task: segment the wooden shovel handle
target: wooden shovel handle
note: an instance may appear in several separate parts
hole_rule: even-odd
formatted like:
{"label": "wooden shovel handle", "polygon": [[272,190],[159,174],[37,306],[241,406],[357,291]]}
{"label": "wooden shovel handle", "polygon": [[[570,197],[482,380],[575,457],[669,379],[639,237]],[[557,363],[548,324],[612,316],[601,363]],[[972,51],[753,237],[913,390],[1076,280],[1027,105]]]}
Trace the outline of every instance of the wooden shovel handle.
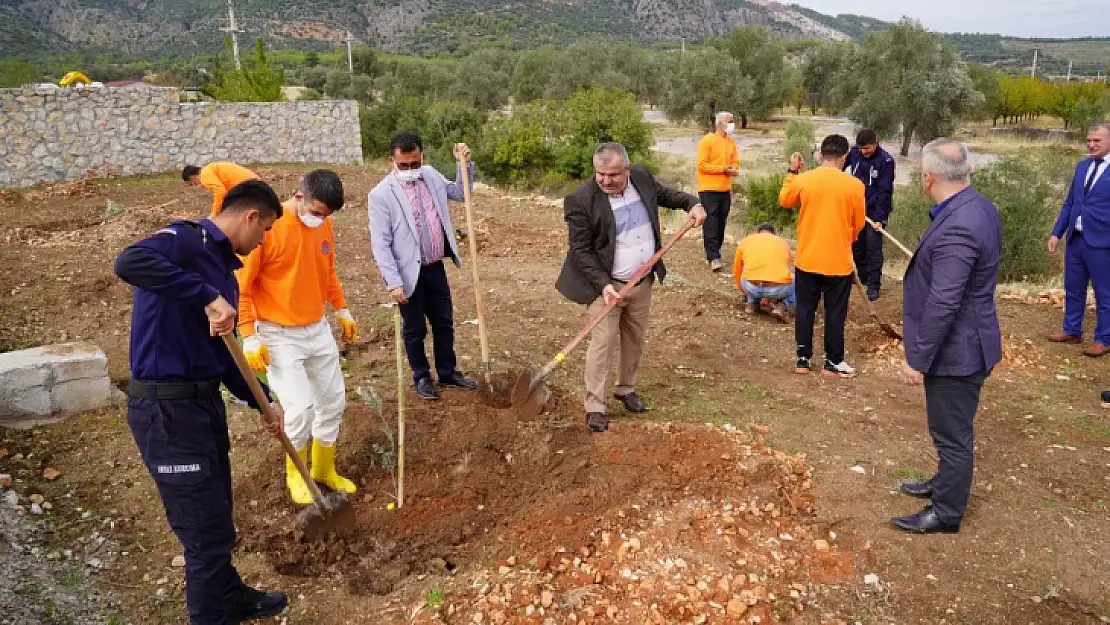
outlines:
{"label": "wooden shovel handle", "polygon": [[467,236],[470,253],[470,260],[478,320],[478,328],[482,361],[485,379],[488,385],[490,381],[490,360],[486,328],[483,296],[480,284],[477,254],[476,234],[473,223],[473,215],[469,169],[469,158],[462,158],[459,162],[461,166],[461,177],[463,185],[466,222],[467,226]]}
{"label": "wooden shovel handle", "polygon": [[[256,401],[261,408],[262,418],[268,423],[280,423],[261,387],[259,381],[247,362],[239,342],[234,336],[229,334],[222,337],[240,372],[250,388]],[[316,504],[321,511],[325,508],[323,494],[312,478],[306,466],[283,430],[279,434],[279,439],[285,452],[293,462],[309,489]]]}
{"label": "wooden shovel handle", "polygon": [[865,218],[868,224],[874,229],[878,230],[887,238],[903,251],[907,256],[911,258],[914,256],[914,252],[900,242],[892,235],[888,233],[886,229],[880,226],[875,222],[866,216]]}
{"label": "wooden shovel handle", "polygon": [[[655,265],[672,246],[676,243],[694,226],[695,220],[690,216],[668,242],[667,242],[643,265],[636,272],[617,293],[623,298],[645,276],[653,269]],[[594,315],[579,332],[544,368],[538,377],[542,377],[564,361],[566,357],[612,309],[619,300],[613,299]]]}

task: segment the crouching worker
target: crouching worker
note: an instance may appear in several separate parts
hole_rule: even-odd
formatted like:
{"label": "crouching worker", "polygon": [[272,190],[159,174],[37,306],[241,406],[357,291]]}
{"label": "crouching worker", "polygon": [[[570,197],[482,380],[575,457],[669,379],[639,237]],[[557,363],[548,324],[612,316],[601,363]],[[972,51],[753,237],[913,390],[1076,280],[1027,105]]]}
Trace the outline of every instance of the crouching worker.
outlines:
{"label": "crouching worker", "polygon": [[745,297],[747,313],[756,314],[761,299],[772,300],[772,316],[785,323],[787,312],[794,312],[795,292],[791,267],[791,250],[786,240],[778,236],[774,225],[767,221],[757,225],[753,234],[746,237],[738,244],[733,267],[733,274],[737,286]]}
{"label": "crouching worker", "polygon": [[[308,442],[311,436],[311,477],[334,490],[354,493],[357,489],[351,481],[337,474],[335,466],[336,445],[346,401],[338,347],[325,315],[325,303],[331,304],[345,341],[352,342],[358,338],[358,328],[348,309],[335,267],[335,239],[330,215],[344,205],[343,187],[338,175],[327,169],[317,169],[303,176],[299,190],[284,205],[284,214],[265,237],[261,245],[248,256],[238,276],[240,288],[240,332],[245,338],[243,351],[253,370],[265,373],[285,409],[284,430],[303,461],[309,462]],[[287,457],[286,483],[295,504],[312,504],[311,493],[292,460]]]}
{"label": "crouching worker", "polygon": [[[171,527],[184,548],[187,608],[191,625],[222,625],[279,614],[287,604],[286,595],[246,587],[232,563],[232,551],[236,543],[226,407],[220,392],[221,383],[256,410],[260,408],[220,336],[234,332],[239,288],[232,272],[241,266],[238,255],[246,255],[262,241],[265,233],[282,214],[281,203],[271,187],[258,180],[241,183],[225,195],[218,216],[198,222],[178,221],[124,250],[115,261],[115,273],[134,289],[130,344],[131,379],[128,391],[127,421],[144,462],[155,483]],[[277,436],[280,423],[266,429]],[[279,417],[282,407],[273,405]]]}

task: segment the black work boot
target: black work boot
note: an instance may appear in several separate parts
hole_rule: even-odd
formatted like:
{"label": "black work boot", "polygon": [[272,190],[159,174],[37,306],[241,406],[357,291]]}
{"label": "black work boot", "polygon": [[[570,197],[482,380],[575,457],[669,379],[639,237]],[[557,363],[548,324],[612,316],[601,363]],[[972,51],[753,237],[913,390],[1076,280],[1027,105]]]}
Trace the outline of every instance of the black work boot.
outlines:
{"label": "black work boot", "polygon": [[277,591],[264,592],[244,585],[230,593],[225,597],[228,613],[229,623],[236,623],[268,617],[281,613],[288,606],[288,599],[284,593]]}

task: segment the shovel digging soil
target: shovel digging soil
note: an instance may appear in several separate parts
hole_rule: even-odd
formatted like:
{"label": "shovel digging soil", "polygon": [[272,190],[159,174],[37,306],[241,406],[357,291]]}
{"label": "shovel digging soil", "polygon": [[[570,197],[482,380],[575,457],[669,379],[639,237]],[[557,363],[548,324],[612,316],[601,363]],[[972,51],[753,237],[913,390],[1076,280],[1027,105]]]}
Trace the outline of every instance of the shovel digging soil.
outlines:
{"label": "shovel digging soil", "polygon": [[[293,461],[311,493],[314,503],[297,514],[297,524],[309,541],[321,540],[330,534],[345,535],[354,530],[356,520],[354,510],[343,491],[335,491],[324,496],[315,482],[287,436],[281,431],[279,438],[286,453]],[[271,423],[278,420],[265,396],[257,379],[247,363],[241,347],[236,338],[225,334],[223,338],[240,371],[250,387],[257,403],[262,407],[263,419]]]}
{"label": "shovel digging soil", "polygon": [[[521,375],[514,383],[511,396],[513,410],[520,420],[532,420],[539,416],[551,395],[551,391],[543,381],[557,367],[565,361],[566,357],[613,308],[619,300],[613,299],[594,315],[571,341],[549,362],[539,370],[530,370]],[[668,242],[647,261],[623,286],[618,293],[623,298],[655,265],[663,256],[694,224],[694,218],[689,218]]]}
{"label": "shovel digging soil", "polygon": [[868,298],[855,266],[853,263],[853,278],[858,292],[868,308],[869,315],[873,323],[878,326],[883,333],[892,338],[899,340],[903,339],[902,335],[888,323],[881,322],[876,312],[872,301]]}
{"label": "shovel digging soil", "polygon": [[462,159],[461,167],[467,228],[467,239],[469,243],[471,268],[478,320],[478,328],[482,361],[481,365],[482,373],[478,381],[478,391],[481,401],[487,405],[498,408],[508,408],[511,404],[509,381],[504,376],[493,374],[488,344],[482,291],[480,285],[477,255],[477,244],[473,222],[470,181],[467,159]]}

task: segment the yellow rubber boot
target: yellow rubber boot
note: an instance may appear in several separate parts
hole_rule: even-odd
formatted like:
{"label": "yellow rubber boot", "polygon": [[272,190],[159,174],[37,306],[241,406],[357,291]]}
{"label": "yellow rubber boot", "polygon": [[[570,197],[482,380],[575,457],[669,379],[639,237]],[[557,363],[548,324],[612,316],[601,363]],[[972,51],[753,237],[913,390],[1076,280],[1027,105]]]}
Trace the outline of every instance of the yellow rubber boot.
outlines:
{"label": "yellow rubber boot", "polygon": [[311,475],[314,481],[324,484],[333,490],[346,492],[353,495],[357,489],[353,482],[337,474],[335,468],[335,461],[336,445],[325,446],[313,438],[312,449],[312,462]]}
{"label": "yellow rubber boot", "polygon": [[[300,505],[308,505],[312,503],[312,497],[307,485],[297,469],[295,463],[287,454],[286,459],[286,467],[287,471],[286,480],[291,497],[294,503]],[[308,461],[308,448],[297,450],[298,455],[302,461],[307,465]]]}

